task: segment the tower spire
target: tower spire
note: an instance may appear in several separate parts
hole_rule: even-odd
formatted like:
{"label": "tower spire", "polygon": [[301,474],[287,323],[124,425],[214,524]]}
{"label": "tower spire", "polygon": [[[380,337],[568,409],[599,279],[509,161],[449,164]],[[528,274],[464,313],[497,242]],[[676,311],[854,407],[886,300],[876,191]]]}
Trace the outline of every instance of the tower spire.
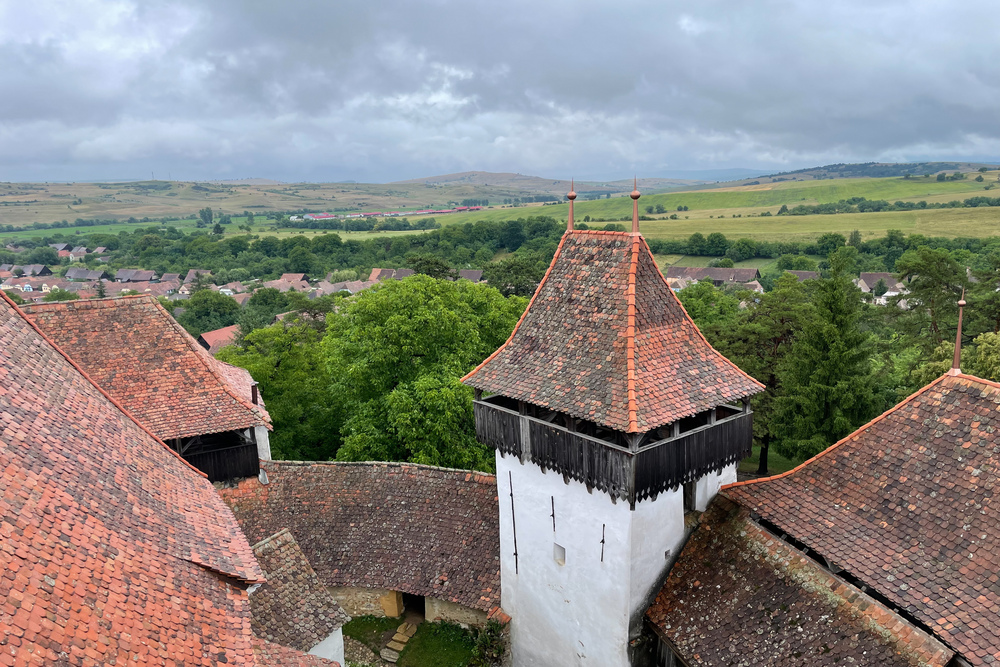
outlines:
{"label": "tower spire", "polygon": [[575,192],[575,186],[574,179],[571,179],[571,187],[570,191],[566,196],[569,201],[569,207],[567,231],[573,231],[574,227],[574,201],[577,195]]}
{"label": "tower spire", "polygon": [[948,375],[957,375],[961,374],[960,364],[961,358],[962,329],[963,315],[963,310],[966,303],[965,298],[965,289],[963,288],[962,298],[958,301],[959,311],[958,324],[956,336],[955,348],[952,368],[948,371]]}
{"label": "tower spire", "polygon": [[638,201],[641,195],[637,188],[637,177],[634,177],[634,188],[630,195],[633,202],[632,234],[639,234]]}

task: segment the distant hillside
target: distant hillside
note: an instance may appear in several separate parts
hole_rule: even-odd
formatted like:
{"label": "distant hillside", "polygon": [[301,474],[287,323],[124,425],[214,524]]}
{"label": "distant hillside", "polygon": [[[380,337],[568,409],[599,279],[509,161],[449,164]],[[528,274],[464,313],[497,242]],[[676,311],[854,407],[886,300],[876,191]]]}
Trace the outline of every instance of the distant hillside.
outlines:
{"label": "distant hillside", "polygon": [[[561,196],[570,190],[571,181],[567,179],[551,179],[514,173],[499,173],[479,171],[470,171],[395,182],[387,185],[408,185],[421,184],[431,186],[449,186],[462,185],[480,187],[493,187]],[[633,183],[632,179],[624,179],[616,181],[602,182],[577,180],[574,187],[581,196],[589,194],[621,193],[631,191]],[[646,191],[661,191],[667,189],[702,184],[710,181],[693,179],[640,178],[638,182],[640,188]]]}
{"label": "distant hillside", "polygon": [[908,173],[914,175],[935,174],[942,171],[954,171],[969,172],[984,167],[995,168],[994,166],[982,163],[956,162],[871,163],[835,164],[767,175],[760,178],[772,179],[790,176],[815,179],[850,178],[878,178],[903,176]]}

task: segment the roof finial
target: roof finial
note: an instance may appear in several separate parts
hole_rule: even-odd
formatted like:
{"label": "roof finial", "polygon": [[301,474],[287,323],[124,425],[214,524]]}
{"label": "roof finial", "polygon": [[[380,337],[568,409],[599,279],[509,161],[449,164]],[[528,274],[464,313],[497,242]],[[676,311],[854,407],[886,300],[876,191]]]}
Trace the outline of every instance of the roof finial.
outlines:
{"label": "roof finial", "polygon": [[574,179],[571,178],[571,187],[570,191],[566,196],[569,201],[569,209],[567,231],[574,231],[574,201],[577,196],[575,192],[575,186]]}
{"label": "roof finial", "polygon": [[641,195],[637,188],[637,177],[634,177],[634,188],[630,195],[633,201],[633,209],[632,232],[634,234],[639,234],[638,206],[638,200]]}
{"label": "roof finial", "polygon": [[961,356],[962,331],[963,313],[964,305],[966,305],[965,296],[965,289],[963,288],[962,298],[958,301],[959,311],[958,324],[956,336],[955,348],[952,368],[948,371],[948,375],[957,375],[961,374],[960,364]]}

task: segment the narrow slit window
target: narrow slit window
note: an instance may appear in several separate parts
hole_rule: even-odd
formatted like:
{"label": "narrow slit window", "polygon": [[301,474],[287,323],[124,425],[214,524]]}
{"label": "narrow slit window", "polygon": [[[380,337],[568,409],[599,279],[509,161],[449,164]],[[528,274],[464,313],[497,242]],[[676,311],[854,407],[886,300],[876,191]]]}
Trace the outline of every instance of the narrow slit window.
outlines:
{"label": "narrow slit window", "polygon": [[557,543],[554,543],[554,548],[553,555],[555,562],[559,565],[565,565],[566,556],[566,552],[565,548]]}

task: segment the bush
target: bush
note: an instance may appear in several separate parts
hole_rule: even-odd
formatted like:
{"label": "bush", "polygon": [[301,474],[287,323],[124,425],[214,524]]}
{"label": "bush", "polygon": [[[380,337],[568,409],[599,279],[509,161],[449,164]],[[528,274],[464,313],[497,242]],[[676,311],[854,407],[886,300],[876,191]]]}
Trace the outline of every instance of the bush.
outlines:
{"label": "bush", "polygon": [[500,665],[506,651],[506,643],[505,626],[499,622],[491,619],[486,626],[480,629],[476,638],[471,667],[495,667]]}

